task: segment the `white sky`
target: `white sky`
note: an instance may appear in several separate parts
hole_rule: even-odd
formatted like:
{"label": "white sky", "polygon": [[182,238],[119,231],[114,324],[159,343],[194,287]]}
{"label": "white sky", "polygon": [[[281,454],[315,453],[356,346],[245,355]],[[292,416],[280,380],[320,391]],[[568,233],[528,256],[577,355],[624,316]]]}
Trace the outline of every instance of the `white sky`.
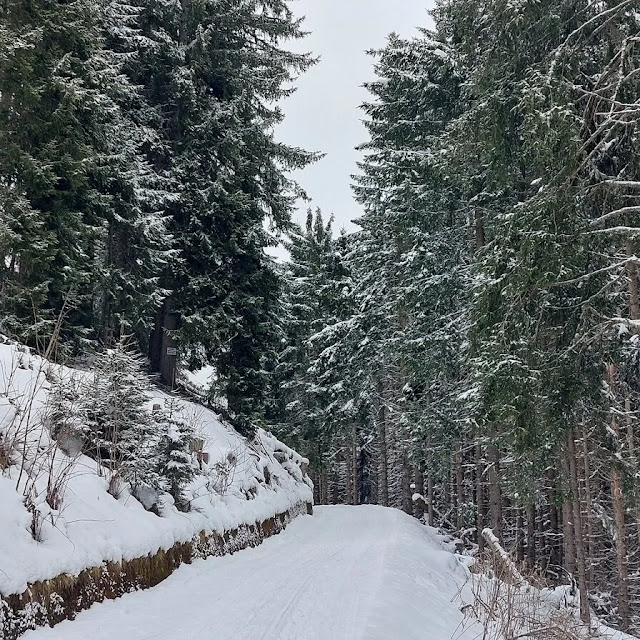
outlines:
{"label": "white sky", "polygon": [[[361,121],[363,114],[357,107],[369,97],[361,83],[374,78],[372,58],[366,55],[365,50],[382,48],[389,33],[393,31],[407,37],[414,35],[416,26],[432,26],[427,10],[433,6],[433,0],[294,0],[289,4],[297,15],[306,17],[304,27],[312,33],[305,39],[291,46],[299,51],[309,51],[321,58],[320,62],[298,80],[298,91],[282,105],[287,117],[277,132],[277,138],[283,142],[328,154],[323,160],[293,175],[312,199],[311,206],[321,208],[326,218],[335,214],[335,231],[343,227],[350,231],[356,228],[350,221],[360,215],[359,206],[353,199],[350,187],[352,174],[357,172],[356,163],[361,156],[354,148],[368,138]],[[298,218],[302,220],[309,204],[301,203]]]}

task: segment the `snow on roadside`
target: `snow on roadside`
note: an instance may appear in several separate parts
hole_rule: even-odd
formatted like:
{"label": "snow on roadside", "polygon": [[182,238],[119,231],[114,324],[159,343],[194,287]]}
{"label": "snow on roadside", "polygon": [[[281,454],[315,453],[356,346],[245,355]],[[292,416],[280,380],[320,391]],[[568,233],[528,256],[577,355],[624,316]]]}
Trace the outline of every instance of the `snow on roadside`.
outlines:
{"label": "snow on roadside", "polygon": [[[52,578],[62,573],[77,574],[86,568],[100,565],[105,561],[129,560],[169,548],[177,542],[186,542],[201,531],[219,532],[266,519],[298,503],[312,501],[312,487],[302,470],[306,460],[261,430],[253,444],[225,425],[211,410],[181,399],[180,410],[184,418],[193,424],[211,459],[187,490],[192,508],[188,513],[177,511],[168,495],[164,497],[160,516],[145,510],[141,503],[125,490],[117,501],[107,492],[108,480],[98,474],[97,462],[83,455],[71,459],[59,449],[53,452],[48,432],[41,423],[53,373],[59,377],[83,375],[77,371],[50,364],[18,344],[0,344],[0,436],[10,431],[19,435],[15,442],[20,453],[12,456],[13,465],[0,472],[0,595],[23,593],[28,583]],[[48,478],[68,474],[60,510],[52,509],[45,500]],[[27,483],[33,483],[33,509],[39,522],[39,541],[34,540],[31,530],[34,516],[24,503]],[[170,399],[170,395],[152,389],[149,394],[149,408]],[[22,473],[19,462],[23,456],[27,461]]]}

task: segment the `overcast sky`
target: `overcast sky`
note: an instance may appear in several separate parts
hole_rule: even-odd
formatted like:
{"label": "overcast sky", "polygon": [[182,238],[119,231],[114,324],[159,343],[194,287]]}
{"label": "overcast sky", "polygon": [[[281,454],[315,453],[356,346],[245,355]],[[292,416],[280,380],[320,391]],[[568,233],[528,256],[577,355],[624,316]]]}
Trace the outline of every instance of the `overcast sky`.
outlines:
{"label": "overcast sky", "polygon": [[[368,138],[361,121],[362,115],[358,107],[369,95],[360,85],[374,77],[371,58],[364,52],[383,47],[388,34],[393,31],[407,37],[416,34],[415,27],[432,25],[427,11],[433,4],[433,0],[293,0],[290,5],[297,15],[306,16],[305,30],[312,32],[306,39],[291,46],[299,51],[310,51],[321,58],[320,62],[299,79],[297,92],[282,104],[287,117],[276,133],[281,141],[328,154],[323,160],[294,175],[313,200],[312,205],[321,207],[327,218],[332,212],[336,219],[336,232],[343,226],[349,230],[356,228],[350,221],[359,216],[359,207],[353,200],[350,188],[351,175],[357,171],[356,163],[361,155],[354,148]],[[308,205],[301,204],[305,212]]]}

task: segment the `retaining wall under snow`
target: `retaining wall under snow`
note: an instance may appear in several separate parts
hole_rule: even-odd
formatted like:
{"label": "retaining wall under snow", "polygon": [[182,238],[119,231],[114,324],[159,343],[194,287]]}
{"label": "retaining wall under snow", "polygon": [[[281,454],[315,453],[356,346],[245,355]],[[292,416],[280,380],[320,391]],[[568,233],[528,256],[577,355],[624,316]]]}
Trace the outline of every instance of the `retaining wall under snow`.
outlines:
{"label": "retaining wall under snow", "polygon": [[246,548],[258,546],[264,539],[280,533],[290,521],[299,515],[312,513],[312,503],[300,502],[286,511],[260,522],[250,525],[244,525],[220,534],[203,532],[188,542],[176,544],[167,550],[161,550],[151,555],[131,560],[104,563],[100,566],[86,569],[76,576],[64,574],[52,579],[31,584],[23,594],[0,597],[0,640],[14,640],[28,630],[47,625],[52,626],[66,619],[73,619],[79,612],[88,608],[93,604],[108,599],[114,599],[126,593],[155,586],[172,574],[180,565],[191,562],[195,559],[227,555]]}

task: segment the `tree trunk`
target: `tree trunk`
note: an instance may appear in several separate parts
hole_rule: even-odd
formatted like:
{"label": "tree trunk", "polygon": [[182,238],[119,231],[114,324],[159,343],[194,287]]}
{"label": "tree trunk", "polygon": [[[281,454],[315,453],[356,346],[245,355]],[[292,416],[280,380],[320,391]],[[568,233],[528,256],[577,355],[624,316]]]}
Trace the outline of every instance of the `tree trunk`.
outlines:
{"label": "tree trunk", "polygon": [[381,401],[381,405],[379,411],[379,432],[380,444],[379,477],[378,489],[379,503],[385,507],[389,506],[388,460],[387,439],[387,412],[384,397],[384,390],[383,383],[379,383],[379,394]]}
{"label": "tree trunk", "polygon": [[354,490],[353,482],[354,478],[353,459],[351,447],[347,442],[344,442],[343,455],[345,459],[346,473],[344,491],[343,504],[352,504],[352,498]]}
{"label": "tree trunk", "polygon": [[516,525],[516,558],[519,563],[523,563],[525,558],[525,542],[524,523],[524,519],[521,508],[517,508]]}
{"label": "tree trunk", "polygon": [[527,510],[527,530],[526,551],[527,563],[530,569],[534,569],[536,562],[536,540],[535,536],[536,530],[536,508],[534,503],[528,505]]}
{"label": "tree trunk", "polygon": [[[500,482],[500,460],[498,447],[492,442],[487,448],[489,467],[488,471],[489,487],[489,494],[491,518],[491,525],[495,535],[500,539],[502,536],[502,496]],[[491,437],[494,438],[496,434],[495,426],[491,428]]]}
{"label": "tree trunk", "polygon": [[[615,541],[617,572],[618,600],[618,613],[622,630],[626,631],[629,627],[629,592],[628,563],[626,533],[625,510],[622,476],[617,466],[618,461],[613,458],[611,470],[611,483],[612,501],[615,529]],[[618,372],[615,364],[609,364],[608,369],[609,388],[614,391],[617,385]],[[617,437],[618,447],[621,447],[619,426],[615,414],[611,419],[611,430]]]}
{"label": "tree trunk", "polygon": [[161,381],[172,389],[175,387],[175,382],[177,363],[177,344],[174,337],[179,323],[179,315],[173,311],[171,298],[166,298],[156,317],[156,325],[150,339],[149,355],[151,369],[160,373]]}
{"label": "tree trunk", "polygon": [[[626,632],[629,628],[629,587],[625,514],[624,495],[621,474],[616,465],[617,461],[613,461],[611,472],[612,498],[615,529],[615,539],[618,591],[618,613],[622,630]],[[619,434],[617,420],[613,417],[611,426],[615,433]]]}
{"label": "tree trunk", "polygon": [[[424,478],[421,470],[416,466],[415,471],[414,479],[415,487],[414,492],[421,495],[424,495]],[[424,516],[425,508],[425,504],[422,499],[418,499],[413,502],[413,511],[416,518],[420,519]]]}
{"label": "tree trunk", "polygon": [[593,521],[592,516],[593,510],[592,503],[591,472],[589,460],[588,439],[588,433],[586,428],[583,424],[583,447],[582,451],[583,457],[584,479],[584,502],[586,545],[586,552],[588,561],[587,572],[587,580],[590,593],[595,588],[592,562],[595,554],[594,547]]}
{"label": "tree trunk", "polygon": [[616,533],[616,558],[618,578],[618,612],[620,619],[622,631],[627,631],[629,628],[629,601],[628,578],[628,564],[626,538],[625,515],[622,484],[620,473],[614,465],[611,472],[612,478],[612,493],[614,517]]}
{"label": "tree trunk", "polygon": [[429,474],[427,482],[427,502],[428,522],[429,526],[434,526],[435,521],[434,496],[434,489],[435,491],[433,475]]}
{"label": "tree trunk", "polygon": [[580,617],[586,624],[590,623],[589,595],[586,568],[586,561],[584,543],[584,533],[582,523],[580,492],[580,488],[577,469],[576,451],[574,435],[574,430],[570,428],[567,435],[567,448],[568,464],[570,473],[571,493],[571,501],[574,530],[574,538],[578,579],[578,585],[580,592]]}
{"label": "tree trunk", "polygon": [[[549,506],[548,513],[548,527],[545,534],[545,549],[548,549],[548,566],[557,581],[560,576],[559,571],[563,565],[564,561],[562,550],[563,550],[563,537],[561,533],[561,514],[558,508],[558,486],[557,475],[553,468],[549,468],[547,472],[548,483],[547,490],[547,498]],[[541,527],[543,525],[541,517]]]}
{"label": "tree trunk", "polygon": [[474,210],[474,227],[475,245],[475,249],[477,250],[484,246],[485,242],[484,219],[482,211],[479,209]]}
{"label": "tree trunk", "polygon": [[[630,297],[629,304],[630,318],[636,320],[640,319],[640,280],[638,272],[638,264],[634,261],[630,260],[627,264],[627,269],[629,280],[629,295]],[[628,257],[633,257],[635,253],[633,243],[631,240],[627,240],[626,245],[626,249]]]}
{"label": "tree trunk", "polygon": [[410,465],[407,451],[405,450],[403,453],[402,463],[403,467],[402,474],[402,507],[406,514],[413,515],[413,510],[411,485],[413,474],[412,466]]}
{"label": "tree trunk", "polygon": [[571,502],[569,496],[564,496],[562,508],[563,524],[562,528],[563,532],[563,548],[564,566],[566,570],[570,575],[574,575],[576,571],[575,544],[574,539],[574,527]]}
{"label": "tree trunk", "polygon": [[477,539],[479,552],[482,552],[484,548],[484,538],[481,533],[484,530],[486,521],[486,512],[484,490],[484,468],[482,452],[482,446],[478,443],[475,447],[475,474],[476,494],[477,516]]}
{"label": "tree trunk", "polygon": [[353,490],[351,498],[352,505],[359,505],[359,499],[360,488],[359,483],[359,468],[358,453],[357,434],[357,430],[354,429],[352,448],[352,472],[353,476],[352,485]]}
{"label": "tree trunk", "polygon": [[457,525],[458,529],[462,529],[464,526],[464,511],[466,498],[465,497],[463,460],[462,447],[462,443],[459,443],[455,455],[455,472],[456,484],[457,506],[458,510],[457,517]]}

